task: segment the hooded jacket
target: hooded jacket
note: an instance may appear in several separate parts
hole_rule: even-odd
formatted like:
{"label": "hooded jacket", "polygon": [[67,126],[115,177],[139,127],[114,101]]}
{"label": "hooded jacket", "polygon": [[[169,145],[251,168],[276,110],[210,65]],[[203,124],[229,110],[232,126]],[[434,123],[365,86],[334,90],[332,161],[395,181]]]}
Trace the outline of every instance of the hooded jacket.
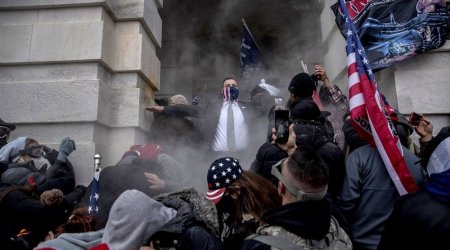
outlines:
{"label": "hooded jacket", "polygon": [[18,155],[20,151],[25,149],[27,137],[20,137],[15,140],[10,142],[4,146],[0,149],[0,162],[6,163],[10,163],[13,159],[14,157]]}
{"label": "hooded jacket", "polygon": [[39,244],[38,249],[48,247],[63,249],[85,250],[98,245],[103,242],[106,243],[109,249],[115,249],[119,250],[124,249],[136,250],[140,248],[148,237],[150,237],[166,223],[176,216],[176,211],[163,205],[162,203],[158,202],[137,190],[127,190],[120,195],[112,207],[108,222],[105,228],[97,231],[82,233],[63,233],[58,238]]}
{"label": "hooded jacket", "polygon": [[[391,213],[395,203],[399,197],[399,195],[385,167],[381,157],[376,148],[369,145],[364,145],[357,148],[350,153],[347,159],[346,177],[344,183],[341,193],[338,198],[338,204],[344,213],[351,227],[354,244],[357,247],[362,247],[368,249],[376,249],[381,237],[384,228],[384,224]],[[425,179],[425,175],[417,157],[407,149],[403,147],[404,158],[409,171],[419,187],[422,186]]]}
{"label": "hooded jacket", "polygon": [[47,168],[38,170],[35,166],[33,161],[29,161],[24,163],[18,163],[16,162],[19,156],[26,146],[27,137],[19,137],[19,138],[9,143],[0,150],[0,161],[4,162],[8,167],[1,175],[1,182],[11,185],[24,185],[32,179],[38,186],[37,191],[40,193],[55,188],[60,189],[65,195],[72,191],[75,185],[75,175],[73,167],[69,161],[63,162],[56,159],[58,152],[50,148],[44,147],[45,152],[48,159],[52,165]]}
{"label": "hooded jacket", "polygon": [[0,189],[0,219],[1,223],[0,232],[0,245],[8,249],[6,240],[15,235],[22,229],[25,228],[32,232],[24,236],[25,241],[32,247],[42,240],[49,231],[64,223],[72,211],[74,205],[82,196],[84,190],[78,189],[65,196],[61,204],[49,206],[43,205],[39,198],[33,197],[30,192],[23,191],[25,190],[17,186],[2,186]]}
{"label": "hooded jacket", "polygon": [[[99,210],[97,216],[97,223],[96,228],[99,229],[105,227],[110,212],[110,208],[118,197],[126,190],[135,189],[140,191],[151,197],[154,197],[162,193],[174,191],[185,186],[186,180],[182,173],[185,173],[182,165],[166,154],[160,153],[157,157],[156,161],[150,160],[141,160],[133,156],[128,156],[123,159],[117,165],[104,168],[100,173],[99,182],[99,195],[98,204]],[[166,181],[166,187],[161,190],[151,190],[144,173],[148,172],[155,174],[162,180]],[[88,188],[88,192],[86,192],[79,207],[87,207],[90,199],[92,182]]]}
{"label": "hooded jacket", "polygon": [[316,151],[328,168],[329,172],[329,181],[328,194],[333,198],[337,196],[340,192],[345,175],[345,159],[342,150],[335,144],[329,141],[329,140],[324,134],[321,125],[306,121],[304,122],[296,123],[294,126],[294,131],[296,135],[296,144],[298,148],[310,149]]}
{"label": "hooded jacket", "polygon": [[[309,201],[292,203],[268,211],[262,216],[266,224],[258,229],[257,234],[264,235],[270,235],[276,237],[288,237],[284,240],[290,241],[300,249],[311,249],[314,247],[310,244],[319,245],[325,245],[325,238],[333,238],[333,240],[339,240],[346,243],[348,249],[351,249],[351,243],[346,233],[340,228],[338,223],[331,216],[331,208],[325,199],[320,201]],[[250,237],[244,244],[243,249],[271,249],[270,245],[261,242]],[[290,233],[281,235],[280,232],[285,230]]]}
{"label": "hooded jacket", "polygon": [[91,248],[100,244],[104,233],[103,228],[102,230],[90,232],[82,233],[65,233],[61,234],[58,238],[42,242],[34,250],[47,249],[59,249],[82,250],[86,250]]}
{"label": "hooded jacket", "polygon": [[102,242],[107,244],[110,249],[139,249],[141,245],[165,224],[177,216],[177,211],[172,208],[167,207],[161,203],[136,190],[128,190],[120,195],[112,207],[108,221],[102,238]]}
{"label": "hooded jacket", "polygon": [[222,249],[222,244],[218,236],[219,227],[217,213],[215,206],[202,195],[201,195],[194,189],[188,189],[168,194],[164,194],[157,197],[163,204],[177,211],[177,215],[167,223],[150,239],[153,243],[155,247],[161,247],[168,248],[172,247],[176,249],[205,249],[218,250]]}
{"label": "hooded jacket", "polygon": [[250,167],[250,171],[256,172],[265,178],[270,181],[276,186],[278,183],[278,179],[271,174],[272,166],[279,162],[281,160],[288,157],[287,152],[281,149],[278,145],[270,143],[264,143],[258,150],[257,155],[256,153],[256,158],[253,162]]}

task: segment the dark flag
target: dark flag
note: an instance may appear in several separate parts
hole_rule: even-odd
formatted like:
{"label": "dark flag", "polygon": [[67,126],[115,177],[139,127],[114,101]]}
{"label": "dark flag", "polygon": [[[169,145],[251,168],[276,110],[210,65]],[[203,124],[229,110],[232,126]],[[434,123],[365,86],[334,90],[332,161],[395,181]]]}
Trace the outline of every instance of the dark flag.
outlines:
{"label": "dark flag", "polygon": [[242,19],[243,25],[243,36],[240,49],[240,56],[241,78],[241,87],[239,88],[244,88],[244,92],[250,91],[259,84],[261,83],[261,79],[267,77],[268,68],[260,51],[244,19]]}
{"label": "dark flag", "polygon": [[99,178],[101,170],[100,166],[101,162],[101,156],[97,154],[94,157],[94,174],[92,182],[91,181],[92,186],[91,193],[89,199],[88,213],[91,214],[95,215],[97,214],[99,209],[98,205],[99,193]]}
{"label": "dark flag", "polygon": [[366,53],[360,41],[355,27],[352,22],[345,5],[344,0],[338,0],[344,16],[346,31],[345,33],[347,41],[346,47],[349,85],[349,105],[352,124],[359,135],[371,144],[375,145],[381,157],[388,172],[400,195],[419,190],[418,187],[411,175],[405,163],[401,144],[391,120],[388,112],[389,108],[383,99],[383,95],[378,91],[377,84],[371,70]]}
{"label": "dark flag", "polygon": [[92,182],[92,187],[91,194],[89,200],[89,205],[88,210],[89,214],[94,214],[95,216],[98,212],[98,208],[99,190],[99,181],[100,169],[96,169]]}
{"label": "dark flag", "polygon": [[[375,71],[385,68],[418,54],[441,47],[449,37],[449,25],[450,21],[449,14],[445,0],[349,0],[344,3],[348,10],[349,18],[353,21],[361,42],[366,52],[371,68]],[[338,2],[331,7],[336,16],[336,22],[341,32],[344,36],[347,31],[344,18]]]}

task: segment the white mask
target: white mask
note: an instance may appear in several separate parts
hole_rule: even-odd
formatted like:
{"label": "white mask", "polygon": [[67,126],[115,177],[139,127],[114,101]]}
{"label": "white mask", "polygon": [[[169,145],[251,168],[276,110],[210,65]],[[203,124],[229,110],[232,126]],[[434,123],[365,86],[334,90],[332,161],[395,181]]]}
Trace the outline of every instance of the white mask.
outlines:
{"label": "white mask", "polygon": [[38,158],[32,158],[33,161],[35,166],[38,170],[41,170],[42,168],[47,169],[51,166],[50,162],[45,158],[42,156]]}

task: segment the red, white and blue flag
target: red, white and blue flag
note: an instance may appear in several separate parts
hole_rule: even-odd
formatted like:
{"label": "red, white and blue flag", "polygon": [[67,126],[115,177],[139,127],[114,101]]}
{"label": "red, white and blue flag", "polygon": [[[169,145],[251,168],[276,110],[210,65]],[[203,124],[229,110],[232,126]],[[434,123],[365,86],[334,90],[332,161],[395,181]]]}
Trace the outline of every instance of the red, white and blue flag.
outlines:
{"label": "red, white and blue flag", "polygon": [[91,188],[92,186],[91,193],[89,200],[88,213],[91,214],[96,215],[98,212],[98,204],[99,194],[99,177],[101,170],[101,168],[97,167],[95,170],[93,178]]}
{"label": "red, white and blue flag", "polygon": [[363,47],[359,39],[358,34],[349,16],[344,0],[339,0],[339,4],[343,13],[347,30],[346,34],[347,38],[347,43],[346,47],[349,85],[349,100],[350,114],[353,126],[360,136],[371,144],[376,147],[382,158],[388,172],[400,195],[402,195],[412,192],[417,191],[418,187],[411,175],[407,167],[403,157],[403,151],[394,126],[387,113],[385,105],[381,94],[378,90],[376,81],[372,72]]}

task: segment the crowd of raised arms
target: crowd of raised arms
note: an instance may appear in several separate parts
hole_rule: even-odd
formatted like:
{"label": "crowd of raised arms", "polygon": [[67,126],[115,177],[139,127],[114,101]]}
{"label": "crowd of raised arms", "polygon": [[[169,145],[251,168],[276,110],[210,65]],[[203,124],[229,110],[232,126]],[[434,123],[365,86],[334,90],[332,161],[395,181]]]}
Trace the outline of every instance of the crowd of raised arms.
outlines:
{"label": "crowd of raised arms", "polygon": [[[252,90],[249,98],[239,97],[239,81],[230,75],[217,84],[223,98],[211,101],[197,100],[191,103],[182,95],[157,100],[158,105],[145,107],[154,116],[147,144],[130,146],[116,165],[105,167],[88,186],[77,185],[75,177],[81,167],[71,163],[70,156],[76,148],[76,142],[68,137],[63,138],[57,151],[25,135],[14,134],[17,125],[0,120],[0,249],[110,249],[114,250],[179,249],[445,249],[450,235],[450,127],[445,127],[433,135],[433,123],[421,114],[413,113],[408,120],[394,108],[387,110],[402,145],[407,172],[419,187],[419,191],[400,196],[377,149],[361,138],[352,125],[347,97],[329,80],[323,67],[316,64],[313,75],[298,73],[288,84],[275,86],[263,81]],[[415,132],[419,137],[419,143],[414,143],[410,137]],[[289,95],[289,100],[283,103],[279,96]]]}

